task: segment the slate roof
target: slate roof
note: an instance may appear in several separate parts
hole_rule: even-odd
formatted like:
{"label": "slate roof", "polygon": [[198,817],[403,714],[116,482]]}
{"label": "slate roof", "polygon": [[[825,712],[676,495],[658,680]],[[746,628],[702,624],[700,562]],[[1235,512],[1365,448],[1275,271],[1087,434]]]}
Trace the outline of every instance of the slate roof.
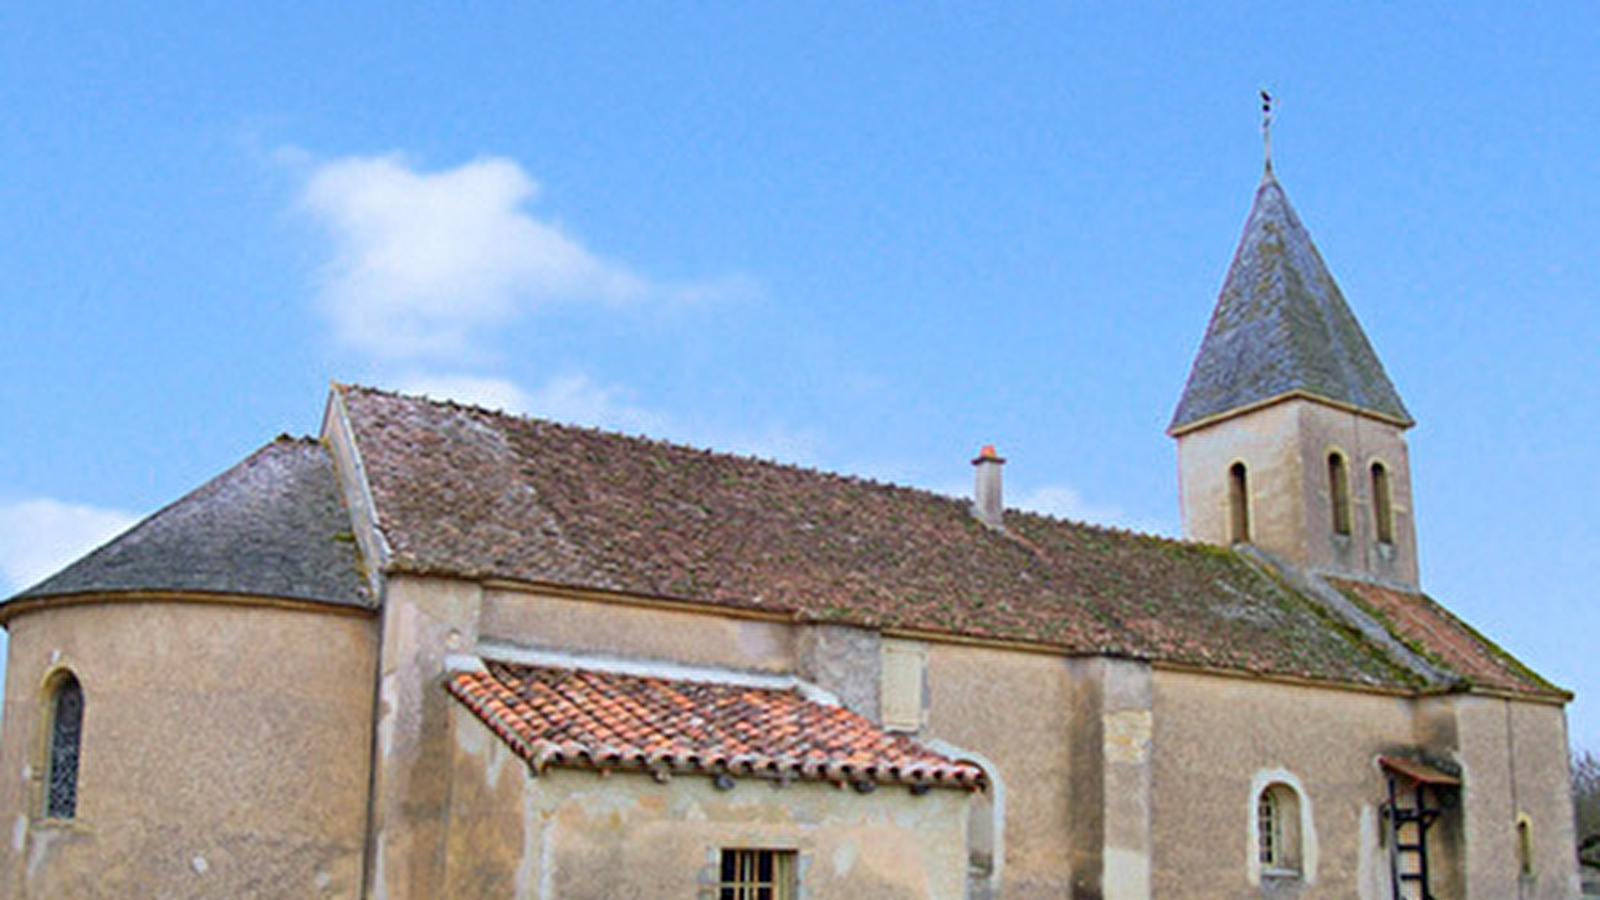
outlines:
{"label": "slate roof", "polygon": [[356,387],[338,387],[369,482],[380,529],[393,554],[388,571],[506,579],[761,611],[790,618],[1029,642],[1073,653],[1095,653],[1394,688],[1417,687],[1420,676],[1329,618],[1328,611],[1229,550],[1083,525],[1010,509],[1002,532],[977,522],[965,500],[826,473]]}
{"label": "slate roof", "polygon": [[783,779],[915,784],[976,788],[984,786],[984,774],[975,765],[952,760],[923,747],[906,736],[882,731],[857,713],[805,699],[796,691],[650,677],[580,669],[529,666],[490,660],[482,671],[459,672],[445,686],[538,772],[551,765],[600,769],[633,769],[672,773],[724,773]]}
{"label": "slate roof", "polygon": [[7,606],[22,601],[89,593],[171,591],[260,596],[315,601],[355,607],[371,606],[340,490],[327,452],[315,440],[280,437],[232,468],[51,577],[8,600]]}
{"label": "slate roof", "polygon": [[1332,401],[1407,427],[1413,422],[1351,310],[1269,166],[1258,189],[1245,228],[1168,432],[1175,435],[1205,419],[1286,395],[1299,393]]}

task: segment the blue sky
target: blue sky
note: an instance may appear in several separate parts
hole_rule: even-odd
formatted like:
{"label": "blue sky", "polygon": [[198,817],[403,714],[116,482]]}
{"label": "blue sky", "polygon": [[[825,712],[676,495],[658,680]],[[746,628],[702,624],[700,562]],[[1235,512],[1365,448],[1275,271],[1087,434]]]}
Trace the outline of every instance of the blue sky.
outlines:
{"label": "blue sky", "polygon": [[1164,432],[1246,214],[1261,162],[1257,88],[1278,94],[1275,168],[1419,424],[1410,434],[1424,587],[1550,678],[1581,693],[1571,712],[1574,742],[1600,749],[1600,656],[1583,636],[1600,630],[1600,480],[1595,477],[1600,428],[1600,162],[1600,17],[1591,4],[1391,3],[992,4],[370,3],[242,4],[13,4],[0,12],[0,334],[0,588],[16,590],[227,467],[280,432],[314,433],[329,379],[449,394],[498,406],[950,491],[965,491],[973,451],[992,441],[1006,457],[1009,501],[1082,519],[1175,533],[1175,453]]}

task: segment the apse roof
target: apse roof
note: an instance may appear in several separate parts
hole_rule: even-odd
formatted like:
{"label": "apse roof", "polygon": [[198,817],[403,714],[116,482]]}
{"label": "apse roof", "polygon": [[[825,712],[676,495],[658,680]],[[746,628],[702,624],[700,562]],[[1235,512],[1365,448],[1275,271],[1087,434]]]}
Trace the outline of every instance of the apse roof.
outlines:
{"label": "apse roof", "polygon": [[226,594],[315,601],[357,607],[371,606],[338,483],[325,449],[313,440],[282,437],[55,575],[13,597],[6,604],[74,594],[151,591]]}

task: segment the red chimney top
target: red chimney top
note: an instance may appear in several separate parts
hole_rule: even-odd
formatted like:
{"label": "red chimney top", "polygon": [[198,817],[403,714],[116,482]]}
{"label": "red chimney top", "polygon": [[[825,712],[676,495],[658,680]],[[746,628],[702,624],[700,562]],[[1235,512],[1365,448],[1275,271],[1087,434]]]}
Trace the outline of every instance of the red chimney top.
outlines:
{"label": "red chimney top", "polygon": [[971,461],[975,465],[986,462],[1005,464],[1005,459],[999,456],[995,448],[992,444],[986,444],[981,449],[977,457]]}

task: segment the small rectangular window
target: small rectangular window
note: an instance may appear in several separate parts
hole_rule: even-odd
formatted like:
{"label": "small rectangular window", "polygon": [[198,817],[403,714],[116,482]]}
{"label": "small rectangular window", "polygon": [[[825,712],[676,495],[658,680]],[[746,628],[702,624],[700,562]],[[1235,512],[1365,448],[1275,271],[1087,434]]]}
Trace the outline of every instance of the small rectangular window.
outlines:
{"label": "small rectangular window", "polygon": [[719,888],[719,900],[795,900],[795,851],[767,849],[724,849],[721,853],[721,866]]}

